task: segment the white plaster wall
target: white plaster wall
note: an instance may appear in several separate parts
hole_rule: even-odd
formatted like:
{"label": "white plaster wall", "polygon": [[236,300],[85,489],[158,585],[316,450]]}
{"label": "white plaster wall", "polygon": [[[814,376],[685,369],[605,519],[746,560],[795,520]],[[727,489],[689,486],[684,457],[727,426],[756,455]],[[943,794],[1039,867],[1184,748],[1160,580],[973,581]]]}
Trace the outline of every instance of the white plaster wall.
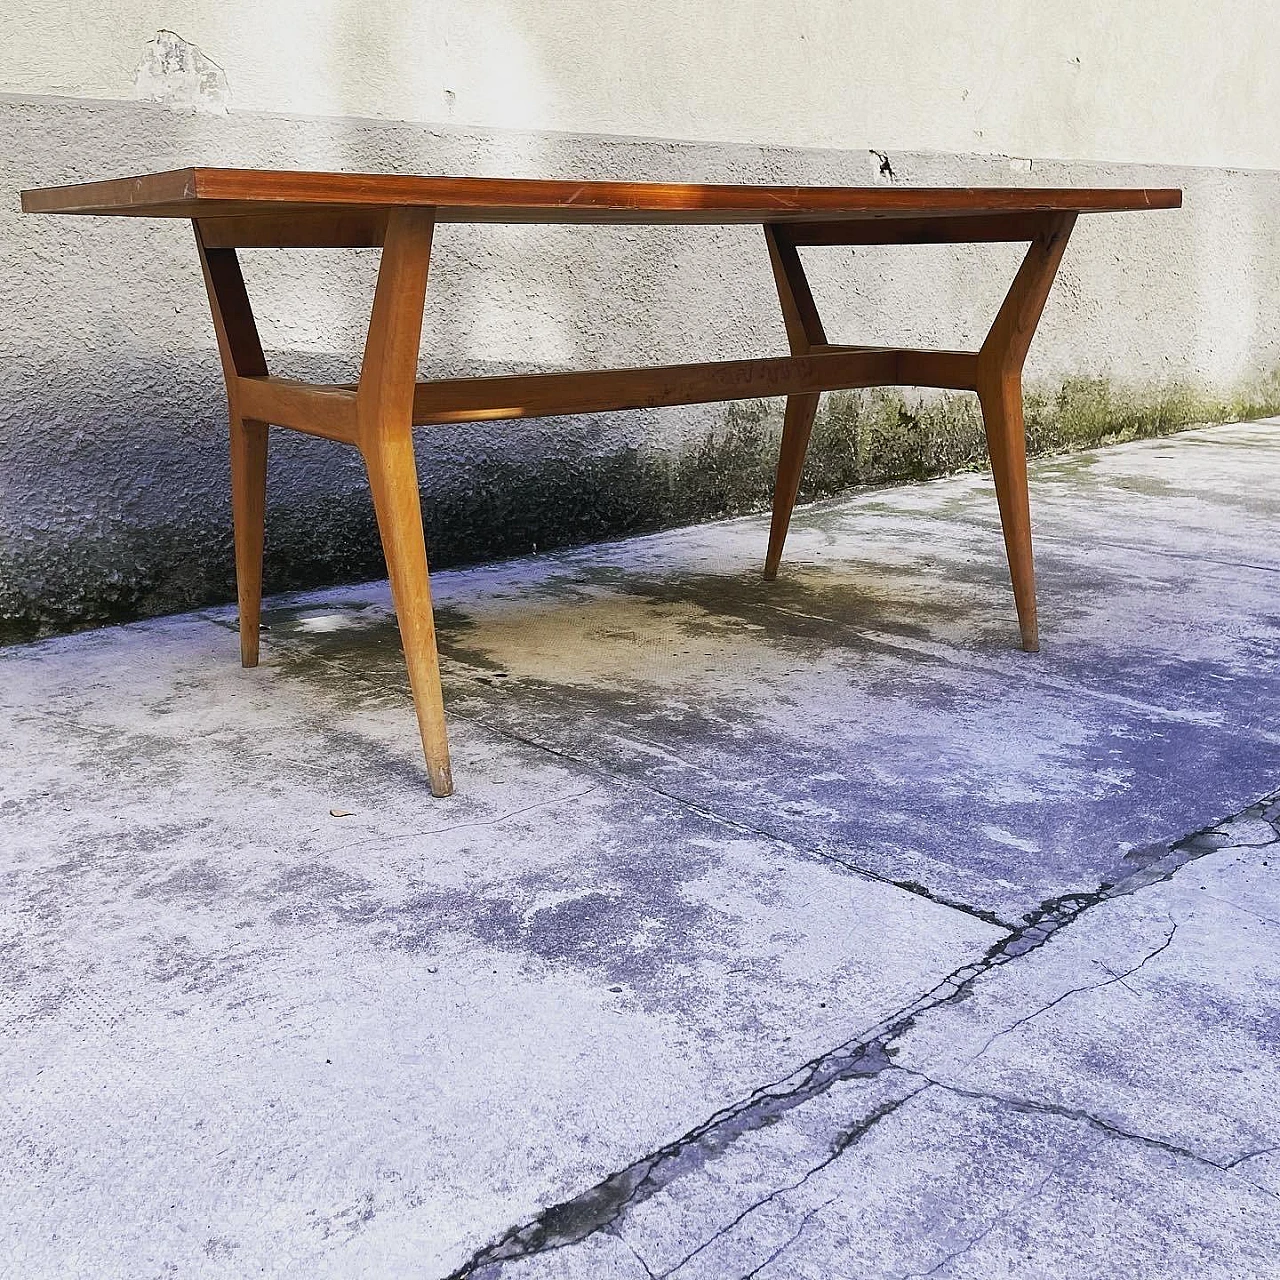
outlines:
{"label": "white plaster wall", "polygon": [[791,146],[997,154],[1072,160],[1280,168],[1280,78],[1273,70],[1280,39],[1280,4],[1265,0],[718,0],[110,0],[3,0],[0,13],[0,93],[131,99],[145,44],[163,27],[194,43],[226,72],[232,111],[290,113]]}

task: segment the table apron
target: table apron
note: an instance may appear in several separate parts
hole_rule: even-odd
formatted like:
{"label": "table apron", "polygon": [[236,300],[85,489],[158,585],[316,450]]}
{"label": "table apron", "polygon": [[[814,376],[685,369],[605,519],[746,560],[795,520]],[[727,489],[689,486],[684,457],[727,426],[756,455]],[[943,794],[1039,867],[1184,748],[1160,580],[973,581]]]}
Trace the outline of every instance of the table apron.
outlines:
{"label": "table apron", "polygon": [[[758,224],[780,226],[795,246],[847,246],[1027,242],[1042,234],[1062,214],[1042,211],[1017,211],[934,215],[850,217],[815,220],[760,220]],[[319,208],[311,210],[201,216],[197,219],[205,248],[376,248],[384,245],[391,208]],[[500,211],[435,209],[435,221],[485,224],[522,221]],[[637,218],[636,225],[664,226],[662,218]]]}

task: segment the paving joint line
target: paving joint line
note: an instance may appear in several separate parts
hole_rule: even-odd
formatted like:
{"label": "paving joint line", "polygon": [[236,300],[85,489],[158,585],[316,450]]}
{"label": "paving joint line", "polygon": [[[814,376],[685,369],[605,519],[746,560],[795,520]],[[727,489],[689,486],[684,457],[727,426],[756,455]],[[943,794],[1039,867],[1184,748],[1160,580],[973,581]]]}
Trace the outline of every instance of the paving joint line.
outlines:
{"label": "paving joint line", "polygon": [[743,833],[757,836],[793,854],[806,855],[835,864],[866,879],[895,888],[971,917],[1010,933],[1020,927],[1001,918],[993,911],[939,895],[917,881],[896,880],[859,865],[831,850],[800,844],[765,827],[725,815],[647,780],[575,754],[484,718],[454,711],[453,716],[511,740],[567,761],[584,770],[604,775],[624,787],[660,796],[681,808],[704,819]]}

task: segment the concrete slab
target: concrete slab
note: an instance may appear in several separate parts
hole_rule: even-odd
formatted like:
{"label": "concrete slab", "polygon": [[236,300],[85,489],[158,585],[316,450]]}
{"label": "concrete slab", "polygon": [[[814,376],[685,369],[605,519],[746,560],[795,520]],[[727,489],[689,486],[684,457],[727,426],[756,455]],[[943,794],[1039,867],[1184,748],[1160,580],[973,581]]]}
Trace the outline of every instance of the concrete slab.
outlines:
{"label": "concrete slab", "polygon": [[1099,906],[1034,954],[974,987],[970,997],[906,1034],[896,1064],[958,1089],[1094,1116],[1106,1125],[1248,1175],[1249,1162],[1280,1149],[1280,1115],[1273,1104],[1280,1084],[1280,842],[1270,824],[1257,820],[1268,842],[1216,852],[1185,868],[1172,882]]}
{"label": "concrete slab", "polygon": [[593,1207],[588,1196],[549,1219],[550,1239],[509,1237],[463,1274],[481,1280],[539,1280],[576,1275],[589,1262],[600,1276],[641,1274],[695,1280],[727,1276],[768,1278],[1043,1277],[1050,1280],[1117,1275],[1166,1280],[1280,1275],[1280,1187],[1276,1186],[1280,1133],[1273,1105],[1280,1051],[1280,916],[1275,859],[1280,858],[1279,802],[1184,845],[1171,881],[1133,882],[1045,937],[1008,950],[865,1045],[860,1068],[793,1085],[787,1106],[778,1090],[715,1142],[703,1139],[650,1164],[629,1195],[607,1204],[593,1233],[578,1241],[565,1226]]}
{"label": "concrete slab", "polygon": [[[726,1156],[713,1186],[703,1179],[707,1202],[676,1205],[653,1205],[659,1216],[590,1240],[590,1272],[580,1246],[473,1273],[480,1280],[548,1280],[592,1274],[602,1277],[665,1276],[687,1280],[750,1276],[765,1280],[828,1280],[833,1276],[886,1280],[933,1276],[949,1280],[1007,1275],[1032,1280],[1068,1280],[1117,1275],[1142,1279],[1275,1277],[1280,1220],[1275,1199],[1231,1173],[1213,1170],[1184,1157],[1110,1138],[1082,1120],[1036,1114],[927,1087],[862,1131],[866,1096],[831,1099],[822,1116],[804,1116],[802,1134],[760,1136],[761,1145]],[[759,1168],[790,1168],[791,1181],[765,1188],[759,1183]],[[853,1145],[833,1155],[852,1131]],[[867,1095],[866,1086],[850,1086],[851,1094]]]}
{"label": "concrete slab", "polygon": [[0,1088],[10,1113],[0,1143],[14,1275],[136,1276],[146,1274],[442,1274],[515,1221],[594,1182],[860,1026],[873,1024],[993,942],[992,926],[519,744],[463,721],[453,734],[463,793],[441,806],[419,784],[415,731],[398,690],[303,688],[271,668],[247,674],[228,661],[226,629],[189,617],[94,633],[5,652],[2,903],[5,973]]}
{"label": "concrete slab", "polygon": [[[1275,800],[1249,808],[1280,776],[1277,498],[1256,480],[1280,429],[1263,424],[1207,431],[1035,468],[1044,652],[1020,654],[986,477],[882,491],[799,513],[782,580],[759,583],[764,521],[737,521],[437,577],[458,795],[443,803],[428,795],[384,583],[272,601],[261,669],[239,671],[231,611],[215,610],[0,651],[0,966],[0,1091],[11,1117],[0,1133],[0,1268],[25,1276],[702,1276],[1108,1275],[1122,1255],[1132,1276],[1274,1276],[1280,1140],[1268,1103],[1277,1086]],[[1234,812],[1233,829],[1184,838]]]}

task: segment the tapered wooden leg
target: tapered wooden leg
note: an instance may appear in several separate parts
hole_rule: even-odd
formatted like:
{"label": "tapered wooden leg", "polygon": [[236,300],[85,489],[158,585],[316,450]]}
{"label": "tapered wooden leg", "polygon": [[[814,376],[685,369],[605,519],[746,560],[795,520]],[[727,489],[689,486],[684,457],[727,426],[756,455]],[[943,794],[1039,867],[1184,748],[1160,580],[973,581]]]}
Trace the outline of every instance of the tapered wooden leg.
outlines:
{"label": "tapered wooden leg", "polygon": [[249,668],[258,665],[264,534],[268,427],[265,423],[232,415],[230,431],[231,479],[241,659],[243,667]]}
{"label": "tapered wooden leg", "polygon": [[772,517],[764,574],[765,581],[773,581],[776,577],[793,509],[796,501],[808,444],[819,401],[817,393],[788,396],[774,490]]}
{"label": "tapered wooden leg", "polygon": [[433,209],[394,209],[389,218],[357,395],[360,448],[367,468],[433,795],[449,796],[453,789],[434,626],[422,514],[412,438],[412,414],[420,336],[434,223]]}
{"label": "tapered wooden leg", "polygon": [[1047,215],[1040,233],[1033,240],[977,358],[976,388],[981,404],[1023,648],[1029,652],[1038,652],[1039,642],[1030,518],[1022,389],[1022,368],[1074,225],[1074,213]]}
{"label": "tapered wooden leg", "polygon": [[979,394],[1023,648],[1030,653],[1039,649],[1034,565],[1031,530],[1021,379],[1015,375],[1007,375],[979,385]]}
{"label": "tapered wooden leg", "polygon": [[368,474],[433,795],[444,797],[453,791],[417,475],[411,433],[407,430],[390,432],[365,444],[363,451]]}
{"label": "tapered wooden leg", "polygon": [[230,452],[235,556],[242,665],[247,668],[258,665],[264,531],[268,423],[243,417],[238,406],[237,378],[267,375],[268,369],[235,249],[207,249],[198,220],[193,227],[209,298],[226,384],[230,422]]}
{"label": "tapered wooden leg", "polygon": [[[763,577],[767,581],[775,580],[798,491],[808,444],[820,396],[815,393],[788,396],[775,483],[771,527]],[[765,225],[764,232],[790,348],[793,355],[805,355],[815,347],[825,345],[826,335],[800,259],[785,225]]]}

